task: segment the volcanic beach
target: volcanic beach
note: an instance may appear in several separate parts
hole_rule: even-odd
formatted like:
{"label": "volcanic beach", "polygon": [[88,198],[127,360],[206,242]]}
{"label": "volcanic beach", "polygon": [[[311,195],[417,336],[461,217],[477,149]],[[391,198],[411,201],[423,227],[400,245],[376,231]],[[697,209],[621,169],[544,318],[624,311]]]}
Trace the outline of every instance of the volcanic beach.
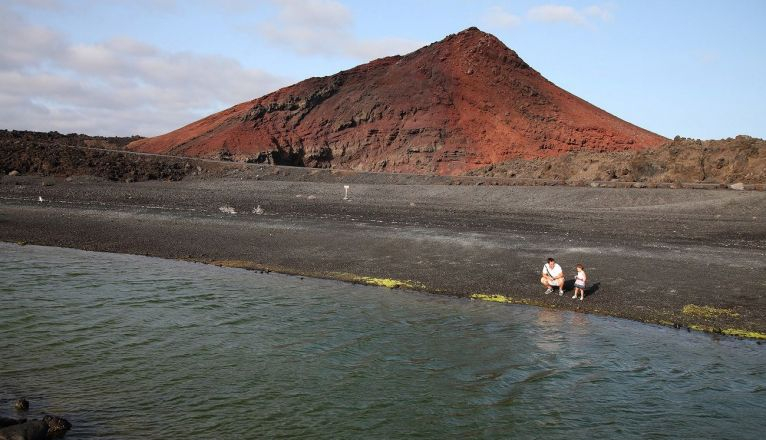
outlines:
{"label": "volcanic beach", "polygon": [[[3,176],[0,182],[0,241],[146,255],[249,269],[340,280],[507,303],[516,303],[620,317],[650,323],[758,339],[766,338],[766,298],[761,294],[766,284],[766,192],[756,191],[497,185],[494,179],[382,174],[200,161],[186,161],[187,176],[179,181],[116,182],[93,176],[45,177],[30,175]],[[546,257],[555,257],[571,281],[576,263],[584,263],[591,282],[584,301],[572,300],[571,285],[564,296],[544,294],[538,278]]]}
{"label": "volcanic beach", "polygon": [[[548,81],[497,38],[472,27],[405,55],[386,57],[325,77],[308,79],[213,114],[160,136],[113,138],[12,131],[0,132],[0,237],[1,241],[145,255],[415,290],[504,303],[518,303],[622,317],[645,322],[766,340],[766,242],[765,141],[747,136],[714,141],[666,138],[616,117]],[[573,301],[570,284],[566,296],[544,295],[538,280],[546,257],[556,257],[571,284],[576,264],[584,264],[591,284],[584,301]]]}

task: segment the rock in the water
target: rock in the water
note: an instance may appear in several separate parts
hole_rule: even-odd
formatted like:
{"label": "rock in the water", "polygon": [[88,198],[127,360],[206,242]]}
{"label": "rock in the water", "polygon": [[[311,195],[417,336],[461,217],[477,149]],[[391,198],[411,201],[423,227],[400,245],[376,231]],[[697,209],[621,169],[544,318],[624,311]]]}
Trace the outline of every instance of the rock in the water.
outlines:
{"label": "rock in the water", "polygon": [[26,422],[26,419],[17,419],[4,417],[0,416],[0,427],[12,426]]}
{"label": "rock in the water", "polygon": [[[0,428],[0,440],[45,440],[62,435],[71,428],[71,424],[63,418],[57,416],[47,415],[41,420],[34,420],[32,421],[20,420],[15,424]],[[14,420],[8,419],[0,418],[0,420]]]}
{"label": "rock in the water", "polygon": [[49,431],[48,423],[47,425],[44,421],[35,420],[7,427],[0,428],[0,440],[47,440]]}
{"label": "rock in the water", "polygon": [[17,170],[13,170],[8,173],[8,176],[15,176],[19,175],[19,172]]}
{"label": "rock in the water", "polygon": [[71,423],[65,419],[61,417],[50,415],[45,415],[43,418],[43,423],[44,421],[47,425],[50,433],[61,433],[65,432],[71,428]]}
{"label": "rock in the water", "polygon": [[26,399],[20,398],[22,399],[17,399],[14,404],[14,408],[17,410],[26,411],[29,409],[29,403]]}
{"label": "rock in the water", "polygon": [[729,185],[729,188],[735,190],[744,190],[744,184],[740,182],[736,183]]}

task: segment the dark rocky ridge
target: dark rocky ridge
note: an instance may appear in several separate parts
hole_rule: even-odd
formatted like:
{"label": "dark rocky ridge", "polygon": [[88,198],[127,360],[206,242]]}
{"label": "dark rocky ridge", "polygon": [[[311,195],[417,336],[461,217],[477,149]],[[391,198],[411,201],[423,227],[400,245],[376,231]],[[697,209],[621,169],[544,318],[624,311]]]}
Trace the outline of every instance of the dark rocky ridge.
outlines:
{"label": "dark rocky ridge", "polygon": [[[0,173],[7,174],[54,176],[93,176],[115,181],[176,180],[188,177],[207,179],[236,176],[243,179],[282,180],[308,180],[318,182],[471,185],[550,185],[554,184],[585,185],[596,183],[603,186],[692,187],[700,186],[713,187],[742,182],[746,189],[763,189],[766,182],[766,141],[744,135],[731,139],[706,141],[678,138],[658,148],[646,150],[596,153],[584,151],[572,152],[563,155],[529,160],[514,160],[471,170],[466,177],[383,173],[365,173],[334,169],[314,169],[295,167],[279,167],[268,165],[246,164],[229,161],[213,161],[195,158],[142,154],[120,150],[130,138],[104,138],[70,134],[23,132],[0,130]],[[85,146],[94,144],[112,149],[97,149]]]}
{"label": "dark rocky ridge", "polygon": [[0,130],[0,172],[7,174],[11,173],[56,176],[88,175],[114,180],[140,181],[145,180],[179,180],[190,171],[190,167],[178,160],[169,160],[158,157],[130,155],[121,153],[125,146],[140,137],[95,137],[82,134],[62,134],[55,132],[40,133],[36,132]]}
{"label": "dark rocky ridge", "polygon": [[0,139],[1,145],[5,146],[13,144],[22,144],[34,142],[46,144],[53,144],[93,148],[120,150],[124,150],[126,146],[132,142],[143,139],[143,137],[136,135],[128,137],[118,137],[94,136],[75,133],[63,134],[56,131],[44,132],[40,132],[24,130],[0,130]]}
{"label": "dark rocky ridge", "polygon": [[521,178],[551,180],[566,180],[572,182],[614,181],[625,182],[640,182],[648,184],[711,183],[733,184],[739,182],[746,184],[766,184],[766,141],[748,136],[738,136],[734,138],[718,140],[699,140],[676,137],[673,141],[658,148],[644,150],[596,153],[584,151],[571,152],[561,156],[528,160],[514,160],[472,170],[469,175],[488,177]]}

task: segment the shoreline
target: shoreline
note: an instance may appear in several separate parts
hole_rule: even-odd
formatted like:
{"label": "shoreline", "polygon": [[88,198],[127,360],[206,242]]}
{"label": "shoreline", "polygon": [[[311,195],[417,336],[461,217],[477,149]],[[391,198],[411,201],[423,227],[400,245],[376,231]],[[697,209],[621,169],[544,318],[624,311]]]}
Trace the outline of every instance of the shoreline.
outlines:
{"label": "shoreline", "polygon": [[[20,180],[4,177],[0,182],[0,241],[143,255],[366,284],[407,288],[431,293],[619,317],[647,323],[766,340],[766,298],[760,294],[766,284],[766,226],[766,196],[763,192],[611,189],[602,188],[352,184],[350,200],[343,200],[343,184],[317,181],[262,181],[231,179],[185,179],[180,182],[113,183],[90,178],[58,179],[45,187],[46,178],[26,177]],[[549,254],[562,264],[570,280],[574,264],[583,262],[593,282],[584,302],[546,294],[538,283],[539,271]],[[570,213],[571,200],[582,200],[582,212]]]}
{"label": "shoreline", "polygon": [[[465,295],[428,290],[426,286],[411,280],[399,280],[371,277],[347,273],[323,273],[294,271],[289,268],[265,265],[249,261],[235,260],[214,260],[179,258],[169,258],[169,260],[209,265],[223,268],[238,269],[254,272],[267,273],[275,273],[286,276],[311,278],[319,280],[328,280],[351,284],[385,288],[395,290],[402,289],[432,295],[444,295],[456,298],[484,301],[513,305],[520,305],[552,310],[567,311],[621,319],[647,325],[654,325],[673,328],[677,330],[696,331],[713,335],[726,336],[744,340],[752,340],[760,345],[766,338],[766,334],[736,329],[722,329],[709,326],[693,324],[687,325],[666,321],[635,320],[616,314],[603,313],[598,310],[593,311],[573,310],[522,298],[515,298],[500,294],[487,294],[477,293]],[[691,305],[692,310],[698,314],[722,314],[727,315],[731,312],[727,309],[717,309],[706,306],[697,306]],[[56,247],[51,246],[0,241],[1,244],[20,246]],[[139,256],[168,259],[163,257],[117,252],[116,254]],[[101,252],[72,247],[57,247],[60,249],[80,250],[86,252]]]}
{"label": "shoreline", "polygon": [[[289,276],[295,276],[331,280],[347,283],[371,286],[392,289],[403,289],[435,295],[447,295],[451,297],[513,305],[521,305],[554,310],[567,311],[623,319],[643,324],[670,327],[678,330],[697,331],[705,333],[728,336],[740,339],[749,339],[759,341],[766,340],[766,333],[730,328],[724,329],[702,324],[684,324],[662,320],[634,320],[618,314],[605,313],[597,309],[592,311],[567,308],[562,308],[539,301],[522,298],[516,298],[502,294],[495,294],[475,293],[463,295],[430,290],[425,286],[415,281],[371,277],[345,273],[309,273],[295,272],[285,268],[267,266],[248,261],[192,260],[184,259],[179,260],[228,268],[232,268],[264,273],[273,272]],[[681,311],[704,317],[708,315],[715,316],[737,314],[729,309],[721,309],[708,306],[699,306],[689,304]],[[572,289],[568,289],[563,298],[570,294]]]}

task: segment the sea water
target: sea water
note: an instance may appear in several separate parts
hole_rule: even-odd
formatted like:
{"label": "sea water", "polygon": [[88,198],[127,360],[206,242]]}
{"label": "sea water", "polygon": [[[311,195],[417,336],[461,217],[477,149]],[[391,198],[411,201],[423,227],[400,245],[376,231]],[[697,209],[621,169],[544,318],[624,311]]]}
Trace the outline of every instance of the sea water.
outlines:
{"label": "sea water", "polygon": [[521,306],[514,306],[313,279],[261,273],[144,257],[0,243],[0,415],[18,417],[11,404],[19,396],[31,400],[30,419],[49,413],[61,415],[74,424],[67,439],[212,438],[437,438],[762,438],[766,401],[766,346],[753,342],[676,330],[610,318]]}

